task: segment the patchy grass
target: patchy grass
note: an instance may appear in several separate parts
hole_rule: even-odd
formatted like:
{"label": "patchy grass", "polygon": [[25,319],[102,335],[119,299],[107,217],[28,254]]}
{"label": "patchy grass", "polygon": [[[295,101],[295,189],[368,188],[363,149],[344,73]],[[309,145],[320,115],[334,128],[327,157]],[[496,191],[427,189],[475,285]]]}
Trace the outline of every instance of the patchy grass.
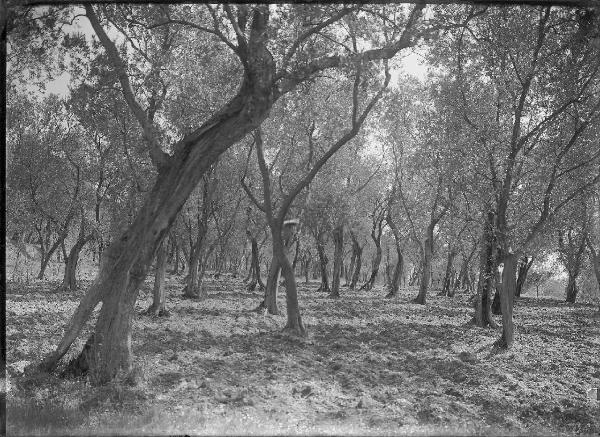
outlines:
{"label": "patchy grass", "polygon": [[[169,319],[137,316],[134,327],[133,346],[141,382],[134,386],[118,381],[103,387],[92,387],[83,380],[61,379],[51,375],[21,376],[23,367],[38,360],[54,346],[83,292],[54,293],[55,283],[9,284],[7,295],[8,389],[7,426],[10,435],[209,434],[342,434],[371,435],[403,434],[426,435],[487,434],[491,435],[550,434],[596,434],[600,432],[600,405],[586,398],[587,389],[600,386],[600,319],[592,306],[525,297],[517,300],[515,308],[516,344],[509,352],[496,353],[490,347],[500,332],[468,326],[471,313],[466,296],[438,297],[431,291],[427,306],[409,303],[416,290],[404,290],[396,300],[383,299],[384,292],[351,292],[343,288],[341,299],[333,300],[315,291],[317,284],[299,284],[301,309],[311,337],[306,341],[281,334],[285,321],[285,299],[280,298],[280,317],[252,312],[262,295],[245,292],[241,281],[225,277],[207,282],[210,299],[200,301],[180,299],[182,285],[178,276],[167,280]],[[146,283],[136,307],[139,313],[151,304],[151,281]]]}

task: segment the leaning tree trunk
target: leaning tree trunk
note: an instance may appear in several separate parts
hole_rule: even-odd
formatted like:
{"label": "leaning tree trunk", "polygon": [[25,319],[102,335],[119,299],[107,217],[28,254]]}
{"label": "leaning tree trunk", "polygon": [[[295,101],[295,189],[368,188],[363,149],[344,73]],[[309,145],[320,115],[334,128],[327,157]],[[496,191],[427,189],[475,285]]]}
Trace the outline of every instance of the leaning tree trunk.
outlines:
{"label": "leaning tree trunk", "polygon": [[79,235],[78,239],[74,245],[71,249],[65,261],[65,271],[61,288],[65,289],[75,290],[77,289],[76,276],[76,272],[79,258],[81,251],[87,242],[92,239],[93,235],[83,236]]}
{"label": "leaning tree trunk", "polygon": [[152,315],[159,317],[164,317],[169,315],[169,314],[165,307],[166,303],[165,286],[165,281],[167,262],[167,245],[164,241],[159,247],[157,251],[156,261],[155,278],[153,290],[153,301],[150,307],[145,312],[145,314]]}
{"label": "leaning tree trunk", "polygon": [[341,272],[343,260],[343,226],[337,226],[333,231],[334,253],[334,262],[332,280],[332,286],[331,293],[328,295],[333,298],[339,298],[340,296],[339,292],[341,279]]}
{"label": "leaning tree trunk", "polygon": [[[261,42],[263,37],[253,33],[254,40],[247,67],[250,73],[246,73],[238,94],[199,128],[186,136],[172,147],[174,151],[167,164],[160,169],[154,185],[129,228],[106,249],[98,276],[81,301],[55,350],[44,359],[40,366],[46,370],[53,370],[66,353],[99,302],[103,304],[94,329],[94,339],[88,355],[95,357],[89,366],[95,382],[106,382],[112,380],[120,369],[129,370],[133,359],[131,349],[131,325],[140,284],[145,278],[159,243],[171,227],[179,211],[204,174],[222,153],[257,127],[266,117],[276,98],[273,92],[272,81],[274,66],[273,59]],[[253,25],[261,26],[264,22],[260,11],[255,11]]]}
{"label": "leaning tree trunk", "polygon": [[324,245],[322,241],[322,237],[319,235],[317,238],[317,249],[319,260],[319,264],[321,276],[321,285],[317,291],[323,291],[321,292],[331,293],[331,289],[329,287],[328,274],[327,269],[327,265],[329,261],[326,255]]}
{"label": "leaning tree trunk", "polygon": [[380,238],[375,238],[374,236],[373,240],[376,246],[376,253],[371,273],[368,279],[365,284],[360,288],[368,291],[373,289],[379,270],[380,265],[382,258],[382,250],[380,240]]}
{"label": "leaning tree trunk", "polygon": [[515,297],[520,297],[529,271],[534,261],[534,257],[529,258],[525,256],[521,258],[521,262],[519,264],[517,280],[516,286]]}

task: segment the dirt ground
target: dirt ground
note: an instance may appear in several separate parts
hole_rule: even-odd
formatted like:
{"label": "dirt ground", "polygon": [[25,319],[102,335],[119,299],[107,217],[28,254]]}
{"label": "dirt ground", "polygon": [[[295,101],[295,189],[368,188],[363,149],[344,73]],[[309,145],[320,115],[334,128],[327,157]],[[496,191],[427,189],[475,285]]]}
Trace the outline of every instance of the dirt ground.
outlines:
{"label": "dirt ground", "polygon": [[[56,292],[57,283],[36,281],[29,285],[9,283],[7,293],[7,426],[9,435],[58,434],[62,435],[251,434],[461,435],[600,434],[600,402],[588,399],[587,390],[600,386],[600,316],[595,306],[524,297],[515,302],[516,344],[508,353],[491,350],[500,332],[468,325],[472,313],[466,295],[439,297],[431,291],[426,307],[409,302],[416,290],[403,290],[397,299],[384,299],[384,291],[352,292],[343,287],[341,299],[335,300],[315,291],[318,284],[300,285],[299,296],[304,321],[311,335],[306,341],[281,334],[285,321],[285,300],[282,292],[279,301],[281,316],[272,316],[250,311],[260,302],[261,294],[245,292],[242,282],[229,277],[207,280],[209,299],[202,301],[181,300],[181,278],[171,276],[167,280],[169,319],[137,315],[132,338],[138,377],[135,385],[120,380],[103,387],[92,387],[84,380],[62,379],[53,375],[23,376],[22,369],[38,360],[56,344],[82,293]],[[152,282],[148,280],[136,306],[139,313],[150,305]]]}

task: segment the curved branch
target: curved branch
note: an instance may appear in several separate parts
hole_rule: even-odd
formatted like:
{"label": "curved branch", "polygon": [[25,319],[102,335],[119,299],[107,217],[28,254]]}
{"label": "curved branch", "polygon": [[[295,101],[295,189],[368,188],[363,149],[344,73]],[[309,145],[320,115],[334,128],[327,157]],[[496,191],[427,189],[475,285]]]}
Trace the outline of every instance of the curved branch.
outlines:
{"label": "curved branch", "polygon": [[118,76],[124,98],[143,130],[143,136],[149,147],[149,151],[150,157],[155,166],[160,170],[168,166],[170,157],[161,149],[153,127],[144,110],[136,99],[128,77],[125,64],[121,58],[115,45],[110,39],[101,25],[99,20],[93,8],[90,4],[85,4],[86,15],[95,32],[106,51],[109,58]]}

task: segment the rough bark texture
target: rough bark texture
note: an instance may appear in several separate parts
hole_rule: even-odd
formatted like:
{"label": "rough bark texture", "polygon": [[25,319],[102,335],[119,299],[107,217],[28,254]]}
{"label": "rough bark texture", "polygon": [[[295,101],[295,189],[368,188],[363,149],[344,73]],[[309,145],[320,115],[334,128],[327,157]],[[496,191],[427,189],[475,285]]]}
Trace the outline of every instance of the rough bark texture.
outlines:
{"label": "rough bark texture", "polygon": [[517,282],[516,286],[515,297],[520,297],[529,271],[534,261],[534,257],[529,258],[525,256],[521,258],[519,264]]}
{"label": "rough bark texture", "polygon": [[65,270],[61,287],[65,289],[75,290],[77,289],[76,274],[78,262],[81,251],[87,242],[91,240],[93,235],[83,236],[80,234],[77,241],[71,249],[65,261]]}
{"label": "rough bark texture", "polygon": [[397,296],[399,290],[401,277],[402,277],[404,260],[401,245],[401,236],[399,231],[395,223],[392,218],[389,209],[386,220],[392,231],[394,238],[395,245],[397,256],[397,258],[393,276],[389,285],[388,293],[385,297],[390,298]]}
{"label": "rough bark texture", "polygon": [[490,291],[494,288],[496,265],[495,240],[493,232],[494,216],[494,212],[489,212],[487,218],[483,231],[481,245],[480,270],[478,284],[478,290],[477,301],[474,320],[477,326],[497,328],[497,325],[493,319],[491,311],[491,302]]}
{"label": "rough bark texture", "polygon": [[248,291],[254,291],[257,285],[259,285],[259,290],[264,290],[265,286],[262,280],[260,272],[259,252],[258,248],[258,244],[256,239],[253,235],[248,234],[251,241],[251,280],[247,287]]}
{"label": "rough bark texture", "polygon": [[150,307],[145,312],[146,314],[161,317],[165,317],[169,316],[169,312],[166,309],[166,303],[165,282],[167,262],[167,249],[166,244],[164,241],[159,247],[157,252],[155,274],[155,278],[153,290],[153,301]]}
{"label": "rough bark texture", "polygon": [[328,273],[327,269],[327,265],[329,261],[325,251],[324,243],[321,235],[317,235],[317,251],[319,259],[319,263],[321,278],[321,285],[317,291],[323,291],[321,292],[331,293],[331,290],[329,286]]}
{"label": "rough bark texture", "polygon": [[452,275],[453,265],[454,259],[456,255],[456,248],[451,248],[448,253],[448,257],[447,260],[445,273],[443,281],[442,289],[441,294],[446,295],[452,297],[453,293],[452,292]]}
{"label": "rough bark texture", "polygon": [[267,115],[275,99],[273,85],[274,65],[272,57],[264,45],[265,8],[256,8],[254,12],[245,76],[237,95],[203,125],[173,146],[174,153],[169,159],[168,165],[160,169],[153,187],[129,228],[105,250],[101,269],[96,279],[81,301],[56,349],[42,361],[41,367],[46,370],[53,370],[76,338],[97,304],[102,301],[103,305],[94,330],[93,355],[97,357],[90,369],[97,382],[111,381],[120,369],[128,370],[131,366],[131,322],[139,287],[145,277],[158,245],[168,231],[179,211],[203,175],[222,153],[259,125]]}
{"label": "rough bark texture", "polygon": [[353,273],[352,271],[352,276],[349,288],[352,290],[354,290],[359,280],[362,263],[362,257],[363,247],[361,247],[357,240],[353,236],[353,251],[356,251],[356,258]]}
{"label": "rough bark texture", "polygon": [[378,273],[382,258],[381,238],[382,234],[383,216],[374,222],[372,231],[371,232],[371,237],[374,243],[376,248],[376,252],[371,273],[369,278],[361,288],[368,291],[372,289],[374,285]]}
{"label": "rough bark texture", "polygon": [[514,341],[513,305],[514,294],[516,289],[516,258],[514,254],[508,253],[501,258],[504,266],[501,283],[499,285],[501,300],[501,305],[503,326],[502,337],[496,341],[495,345],[502,348],[510,348]]}
{"label": "rough bark texture", "polygon": [[431,262],[433,254],[433,229],[435,225],[430,224],[427,229],[425,241],[423,242],[422,249],[421,282],[419,286],[419,293],[413,302],[420,304],[426,304],[426,296],[429,285],[431,272]]}
{"label": "rough bark texture", "polygon": [[340,297],[339,291],[340,287],[341,277],[341,272],[343,260],[343,226],[338,226],[333,231],[334,253],[334,262],[332,280],[332,285],[331,292],[329,296],[335,298]]}

